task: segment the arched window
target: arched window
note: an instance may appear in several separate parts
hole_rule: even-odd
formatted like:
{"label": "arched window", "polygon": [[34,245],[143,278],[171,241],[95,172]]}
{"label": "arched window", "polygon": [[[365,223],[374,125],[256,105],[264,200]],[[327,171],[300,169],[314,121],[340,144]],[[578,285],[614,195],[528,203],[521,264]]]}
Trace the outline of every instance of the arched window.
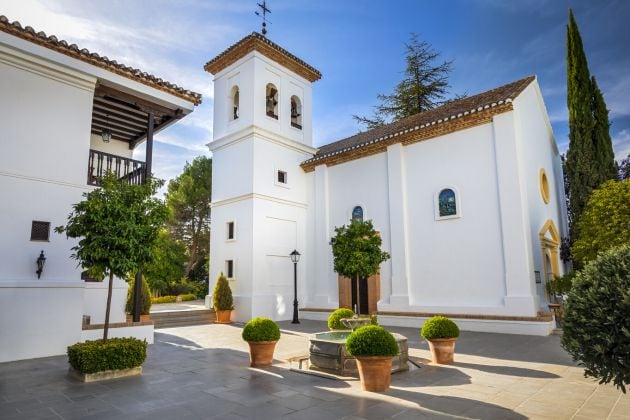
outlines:
{"label": "arched window", "polygon": [[300,99],[296,96],[294,94],[291,98],[291,126],[292,126],[301,130],[302,128],[302,108]]}
{"label": "arched window", "polygon": [[231,97],[232,107],[232,111],[230,114],[230,120],[235,120],[239,118],[239,90],[238,86],[234,86],[232,89]]}
{"label": "arched window", "polygon": [[352,222],[359,222],[359,223],[363,222],[363,210],[361,206],[355,206],[352,212]]}
{"label": "arched window", "polygon": [[457,209],[456,196],[454,190],[447,188],[440,191],[438,198],[439,217],[453,216],[457,215]]}
{"label": "arched window", "polygon": [[266,115],[272,118],[278,119],[278,90],[274,84],[270,83],[266,85]]}

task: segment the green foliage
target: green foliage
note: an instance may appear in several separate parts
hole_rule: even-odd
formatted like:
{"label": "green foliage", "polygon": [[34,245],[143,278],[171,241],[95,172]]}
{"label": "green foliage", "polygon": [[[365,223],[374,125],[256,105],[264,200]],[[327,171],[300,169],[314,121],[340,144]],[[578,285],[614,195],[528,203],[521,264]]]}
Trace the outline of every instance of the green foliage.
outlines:
{"label": "green foliage", "polygon": [[215,311],[222,310],[234,310],[233,302],[233,298],[231,289],[227,279],[222,272],[221,272],[217,280],[213,293],[213,306]]}
{"label": "green foliage", "polygon": [[447,61],[436,63],[440,55],[427,42],[419,40],[416,34],[412,33],[409,42],[405,44],[405,60],[406,66],[403,79],[396,86],[393,93],[389,95],[379,94],[377,98],[381,103],[375,107],[374,115],[370,118],[354,115],[353,117],[356,121],[370,129],[376,128],[390,122],[394,122],[415,114],[432,109],[445,103],[445,99],[449,88],[448,79],[452,66],[452,61]]}
{"label": "green foliage", "polygon": [[579,226],[575,226],[579,220],[592,190],[597,188],[604,182],[617,177],[613,151],[609,133],[608,113],[604,99],[594,78],[591,78],[586,57],[578,27],[571,10],[569,10],[569,23],[567,27],[567,101],[569,113],[569,148],[567,152],[566,171],[572,236],[579,235]]}
{"label": "green foliage", "polygon": [[133,368],[142,365],[146,358],[146,349],[147,345],[146,341],[142,341],[135,338],[112,338],[108,340],[101,340],[87,341],[83,343],[78,343],[68,347],[67,352],[70,365],[77,371],[83,373],[93,373],[111,370],[115,370]]}
{"label": "green foliage", "polygon": [[187,301],[191,301],[196,299],[197,298],[195,294],[184,294],[178,296],[182,302]]}
{"label": "green foliage", "polygon": [[434,316],[426,321],[422,327],[420,335],[427,340],[440,339],[458,338],[460,333],[458,326],[451,320],[446,317],[440,316]]}
{"label": "green foliage", "polygon": [[[150,289],[148,284],[144,276],[142,276],[141,315],[149,315],[152,301]],[[129,285],[126,304],[126,312],[131,314],[133,311],[133,296],[135,280],[133,277],[127,280]]]}
{"label": "green foliage", "polygon": [[199,156],[190,163],[186,163],[182,173],[176,178],[169,182],[166,197],[167,204],[170,212],[170,217],[168,221],[168,227],[173,239],[183,242],[186,246],[188,254],[188,260],[185,267],[185,274],[188,275],[195,264],[209,253],[209,228],[211,193],[212,169],[212,159],[205,156]]}
{"label": "green foliage", "polygon": [[349,328],[344,325],[340,320],[346,318],[351,318],[354,316],[354,312],[352,310],[345,308],[339,308],[331,313],[328,319],[328,328],[332,330],[348,330]]}
{"label": "green foliage", "polygon": [[599,378],[601,383],[612,382],[625,393],[625,386],[630,383],[630,246],[623,246],[603,253],[584,267],[575,277],[565,305],[562,344],[573,359],[585,367],[585,375]]}
{"label": "green foliage", "polygon": [[83,194],[84,200],[74,205],[66,226],[59,226],[55,230],[60,233],[65,232],[68,237],[79,239],[78,244],[72,248],[73,252],[72,257],[78,260],[81,267],[88,270],[97,278],[103,278],[109,273],[109,283],[104,332],[103,338],[107,339],[113,275],[124,279],[129,272],[134,272],[153,261],[153,249],[168,213],[164,203],[153,196],[162,183],[150,178],[142,185],[130,185],[126,182],[118,180],[115,175],[110,173],[101,179],[101,187]]}
{"label": "green foliage", "polygon": [[548,281],[545,285],[548,294],[553,296],[566,295],[570,290],[572,286],[572,281],[575,276],[576,272],[572,271],[562,276],[558,276],[554,277],[551,281]]}
{"label": "green foliage", "polygon": [[155,297],[151,299],[151,300],[153,304],[173,303],[177,302],[177,296],[168,295],[166,296]]}
{"label": "green foliage", "polygon": [[371,325],[379,325],[378,322],[378,318],[376,314],[372,314],[371,316],[370,314]]}
{"label": "green foliage", "polygon": [[594,191],[577,224],[577,230],[578,234],[572,248],[573,259],[583,263],[595,259],[600,252],[621,245],[630,244],[630,180],[622,181],[609,181],[603,184],[600,189]]}
{"label": "green foliage", "polygon": [[396,356],[399,351],[396,341],[393,335],[380,326],[373,325],[369,325],[357,329],[349,335],[346,343],[346,347],[349,354],[353,356]]}
{"label": "green foliage", "polygon": [[267,318],[259,317],[260,318],[255,318],[246,323],[243,329],[242,336],[243,340],[250,342],[277,341],[280,339],[281,334],[278,325],[272,320]]}
{"label": "green foliage", "polygon": [[185,266],[187,261],[186,248],[185,244],[178,240],[172,238],[167,230],[161,230],[153,250],[154,259],[142,269],[152,290],[161,293],[165,293],[170,285],[179,281],[185,275]]}

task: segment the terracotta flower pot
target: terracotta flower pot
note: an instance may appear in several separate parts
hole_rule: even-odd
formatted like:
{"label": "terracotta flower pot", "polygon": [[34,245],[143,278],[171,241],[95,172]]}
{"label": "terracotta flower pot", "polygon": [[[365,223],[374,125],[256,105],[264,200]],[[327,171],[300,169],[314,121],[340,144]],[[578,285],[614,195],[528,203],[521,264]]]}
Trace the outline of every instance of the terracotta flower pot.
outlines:
{"label": "terracotta flower pot", "polygon": [[360,357],[356,357],[362,389],[366,391],[377,392],[383,392],[389,389],[391,380],[391,376],[392,356],[362,356]]}
{"label": "terracotta flower pot", "polygon": [[228,324],[231,323],[231,315],[232,311],[230,310],[216,310],[216,323],[224,324]]}
{"label": "terracotta flower pot", "polygon": [[248,342],[250,350],[250,366],[255,367],[264,367],[272,365],[274,351],[277,341],[263,341],[261,342]]}
{"label": "terracotta flower pot", "polygon": [[428,341],[432,356],[432,362],[439,364],[452,364],[454,361],[454,357],[455,343],[458,338],[452,338],[448,339],[440,339],[426,340]]}

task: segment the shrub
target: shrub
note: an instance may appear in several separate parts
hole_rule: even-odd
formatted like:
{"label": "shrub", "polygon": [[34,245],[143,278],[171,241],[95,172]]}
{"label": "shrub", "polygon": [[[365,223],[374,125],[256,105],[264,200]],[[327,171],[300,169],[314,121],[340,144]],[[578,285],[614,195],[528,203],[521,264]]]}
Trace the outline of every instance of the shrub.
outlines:
{"label": "shrub", "polygon": [[585,375],[599,378],[601,383],[612,382],[625,393],[625,386],[630,383],[630,246],[626,245],[603,253],[576,274],[565,305],[565,313],[563,321],[563,330],[562,345],[575,360],[585,367]]}
{"label": "shrub", "polygon": [[215,311],[222,310],[233,310],[233,299],[232,292],[227,279],[221,271],[213,292],[213,306]]}
{"label": "shrub", "polygon": [[340,320],[346,318],[351,318],[354,316],[354,312],[352,310],[345,308],[340,308],[331,313],[331,314],[328,318],[328,325],[329,329],[334,330],[348,330],[349,328],[344,325]]}
{"label": "shrub", "polygon": [[426,321],[423,326],[420,335],[427,340],[457,338],[460,333],[458,326],[454,322],[447,318],[442,316],[434,316]]}
{"label": "shrub", "polygon": [[151,299],[152,303],[156,304],[169,303],[174,303],[178,300],[176,296],[162,296],[160,297],[156,297]]}
{"label": "shrub", "polygon": [[360,328],[351,333],[348,338],[346,343],[346,347],[349,354],[355,356],[396,356],[399,350],[395,339],[393,335],[380,326],[373,325],[369,325]]}
{"label": "shrub", "polygon": [[87,341],[83,343],[78,343],[68,347],[67,352],[70,365],[76,370],[82,373],[92,373],[104,371],[133,368],[142,365],[146,358],[146,341],[142,341],[135,338],[113,338],[106,340],[101,340]]}
{"label": "shrub", "polygon": [[184,294],[177,297],[180,298],[181,301],[189,301],[194,300],[196,299],[196,295],[191,293],[189,294]]}
{"label": "shrub", "polygon": [[372,314],[371,316],[370,314],[371,325],[379,325],[378,322],[378,318],[376,314]]}
{"label": "shrub", "polygon": [[[149,286],[144,276],[142,276],[142,285],[141,308],[141,315],[149,315],[152,302]],[[127,297],[126,308],[126,313],[133,313],[133,298],[134,286],[135,280],[132,278],[128,280],[129,285]]]}
{"label": "shrub", "polygon": [[546,289],[548,294],[555,296],[565,295],[571,290],[572,282],[576,272],[572,271],[562,276],[557,276],[552,279],[545,284]]}
{"label": "shrub", "polygon": [[243,327],[242,338],[246,341],[251,342],[276,341],[280,339],[280,330],[277,324],[272,320],[267,318],[259,317],[251,320]]}

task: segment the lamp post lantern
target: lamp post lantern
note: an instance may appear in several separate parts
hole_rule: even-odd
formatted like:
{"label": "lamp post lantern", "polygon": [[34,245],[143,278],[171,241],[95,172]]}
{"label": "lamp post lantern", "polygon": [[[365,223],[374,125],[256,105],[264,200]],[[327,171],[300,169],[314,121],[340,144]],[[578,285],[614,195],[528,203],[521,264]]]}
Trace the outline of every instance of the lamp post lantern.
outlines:
{"label": "lamp post lantern", "polygon": [[37,267],[36,273],[38,278],[38,280],[41,276],[46,260],[45,256],[44,255],[44,251],[42,250],[39,256],[36,261]]}
{"label": "lamp post lantern", "polygon": [[292,324],[299,324],[298,313],[297,287],[297,263],[299,260],[301,254],[295,249],[290,255],[291,260],[294,264],[294,300],[293,305],[294,307]]}

